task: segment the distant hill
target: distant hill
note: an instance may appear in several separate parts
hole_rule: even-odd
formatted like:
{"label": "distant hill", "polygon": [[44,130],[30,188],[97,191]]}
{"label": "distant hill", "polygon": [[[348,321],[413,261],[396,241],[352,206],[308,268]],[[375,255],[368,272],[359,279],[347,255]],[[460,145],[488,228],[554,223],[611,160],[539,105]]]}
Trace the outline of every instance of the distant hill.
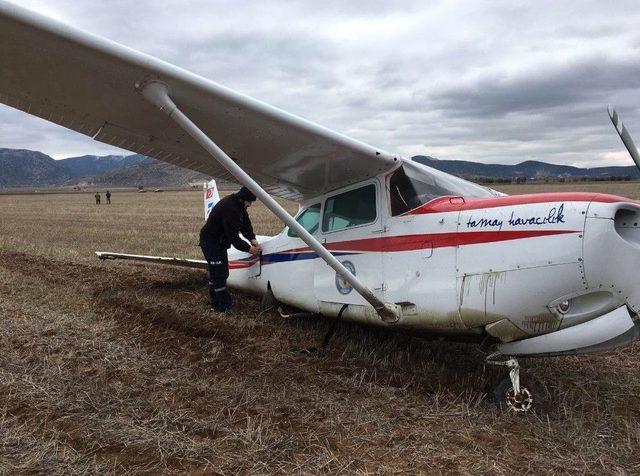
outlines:
{"label": "distant hill", "polygon": [[[96,156],[90,155],[59,160],[54,160],[49,156],[36,151],[0,148],[0,188],[56,186],[142,187],[168,187],[185,186],[191,183],[206,180],[205,175],[186,169],[161,162],[151,158],[137,154],[125,156]],[[519,178],[532,179],[560,178],[577,179],[581,178],[598,179],[613,177],[629,177],[633,179],[640,179],[640,173],[635,166],[617,167],[582,168],[553,164],[537,161],[528,161],[515,165],[487,164],[456,160],[440,160],[427,156],[420,155],[412,157],[413,160],[442,171],[472,180],[495,179],[515,180]]]}
{"label": "distant hill", "polygon": [[200,173],[158,161],[152,158],[137,154],[126,156],[96,156],[90,155],[59,160],[55,160],[49,156],[36,151],[0,148],[0,188],[75,186],[126,187],[165,187],[186,186],[193,182],[205,181],[206,177]]}
{"label": "distant hill", "polygon": [[59,185],[70,179],[68,171],[61,167],[54,159],[49,156],[37,151],[9,149],[0,148],[0,188],[18,187],[51,186]]}
{"label": "distant hill", "polygon": [[168,187],[187,186],[194,182],[201,182],[210,179],[203,174],[152,159],[147,158],[147,160],[132,166],[114,168],[104,173],[84,178],[84,179],[95,185],[103,187],[135,187],[142,186],[146,188],[155,187]]}
{"label": "distant hill", "polygon": [[592,179],[607,177],[629,176],[633,179],[640,179],[640,171],[634,166],[624,166],[589,168],[582,168],[562,165],[558,165],[537,161],[526,161],[516,165],[488,164],[457,160],[441,160],[428,156],[412,156],[413,160],[436,169],[455,175],[467,178],[494,178],[513,179],[522,178],[531,179],[554,178],[575,178],[586,177]]}
{"label": "distant hill", "polygon": [[94,175],[120,168],[128,167],[142,163],[146,163],[155,162],[155,160],[139,154],[124,156],[111,155],[105,156],[98,156],[88,155],[79,157],[75,157],[59,160],[58,163],[66,169],[71,177],[78,177]]}

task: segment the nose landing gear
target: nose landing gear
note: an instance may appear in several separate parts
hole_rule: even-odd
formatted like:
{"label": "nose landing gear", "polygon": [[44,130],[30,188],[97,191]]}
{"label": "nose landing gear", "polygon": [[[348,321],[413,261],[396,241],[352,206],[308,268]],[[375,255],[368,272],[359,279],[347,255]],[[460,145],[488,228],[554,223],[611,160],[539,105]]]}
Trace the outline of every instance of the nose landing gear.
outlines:
{"label": "nose landing gear", "polygon": [[546,394],[542,386],[532,378],[521,378],[520,371],[520,366],[517,360],[513,356],[505,361],[495,360],[495,353],[487,357],[487,362],[494,365],[504,365],[509,369],[509,373],[496,386],[493,390],[494,401],[498,407],[515,413],[538,412],[542,411],[544,401]]}
{"label": "nose landing gear", "polygon": [[505,393],[505,398],[506,406],[511,410],[515,412],[527,412],[532,408],[534,400],[533,396],[529,390],[524,386],[517,394],[512,388],[507,389]]}

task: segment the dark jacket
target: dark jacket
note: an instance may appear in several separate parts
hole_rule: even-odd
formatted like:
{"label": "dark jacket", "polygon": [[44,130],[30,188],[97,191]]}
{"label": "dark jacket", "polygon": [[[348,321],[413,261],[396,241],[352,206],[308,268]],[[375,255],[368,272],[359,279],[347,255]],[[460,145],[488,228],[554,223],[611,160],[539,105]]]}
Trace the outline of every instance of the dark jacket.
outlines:
{"label": "dark jacket", "polygon": [[200,231],[200,242],[205,242],[209,244],[227,249],[232,245],[240,251],[249,252],[250,248],[250,244],[240,238],[239,232],[248,240],[253,240],[255,237],[250,220],[243,202],[236,194],[231,194],[218,202],[210,213],[208,218],[205,224]]}

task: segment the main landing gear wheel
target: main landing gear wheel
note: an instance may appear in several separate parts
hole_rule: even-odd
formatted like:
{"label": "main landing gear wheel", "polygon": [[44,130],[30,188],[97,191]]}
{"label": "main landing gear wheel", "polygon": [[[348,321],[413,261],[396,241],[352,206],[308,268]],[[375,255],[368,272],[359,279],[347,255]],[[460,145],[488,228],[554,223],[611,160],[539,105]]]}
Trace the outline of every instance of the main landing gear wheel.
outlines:
{"label": "main landing gear wheel", "polygon": [[509,373],[503,378],[493,390],[494,403],[502,410],[506,410],[515,413],[522,413],[533,412],[538,413],[542,412],[546,398],[546,393],[543,386],[537,381],[529,376],[520,376],[520,368],[517,360],[512,358],[504,362],[499,363],[506,366],[510,369]]}

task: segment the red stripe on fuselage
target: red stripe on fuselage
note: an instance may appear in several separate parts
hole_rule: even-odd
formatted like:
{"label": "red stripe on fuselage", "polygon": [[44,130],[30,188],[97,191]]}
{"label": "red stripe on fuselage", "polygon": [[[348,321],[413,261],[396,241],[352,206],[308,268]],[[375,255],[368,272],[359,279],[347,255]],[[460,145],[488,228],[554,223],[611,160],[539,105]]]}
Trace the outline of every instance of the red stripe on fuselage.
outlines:
{"label": "red stripe on fuselage", "polygon": [[243,269],[251,267],[254,264],[259,260],[255,259],[250,261],[245,261],[239,260],[229,261],[228,268],[231,269]]}
{"label": "red stripe on fuselage", "polygon": [[[425,249],[490,243],[513,240],[576,233],[580,232],[569,230],[523,230],[521,231],[496,231],[460,232],[407,235],[374,238],[328,243],[324,245],[329,251],[350,251],[354,253],[367,252],[392,252],[413,251]],[[229,270],[250,268],[256,261],[229,261]],[[274,254],[287,253],[292,254],[310,252],[311,248],[305,247],[275,252]]]}
{"label": "red stripe on fuselage", "polygon": [[[575,233],[579,231],[567,230],[521,230],[517,231],[493,231],[459,232],[406,235],[344,241],[324,244],[329,251],[378,252],[393,252],[418,250],[428,248],[435,248],[479,244],[564,234]],[[310,251],[310,248],[306,247],[279,252],[301,252]]]}
{"label": "red stripe on fuselage", "polygon": [[463,200],[461,197],[454,197],[450,196],[437,198],[417,208],[407,212],[403,215],[414,215],[449,212],[519,205],[545,203],[568,202],[584,202],[615,203],[619,202],[640,203],[637,201],[618,196],[604,194],[581,192],[562,192],[560,193],[547,193],[520,195],[506,196],[486,198],[468,198]]}

